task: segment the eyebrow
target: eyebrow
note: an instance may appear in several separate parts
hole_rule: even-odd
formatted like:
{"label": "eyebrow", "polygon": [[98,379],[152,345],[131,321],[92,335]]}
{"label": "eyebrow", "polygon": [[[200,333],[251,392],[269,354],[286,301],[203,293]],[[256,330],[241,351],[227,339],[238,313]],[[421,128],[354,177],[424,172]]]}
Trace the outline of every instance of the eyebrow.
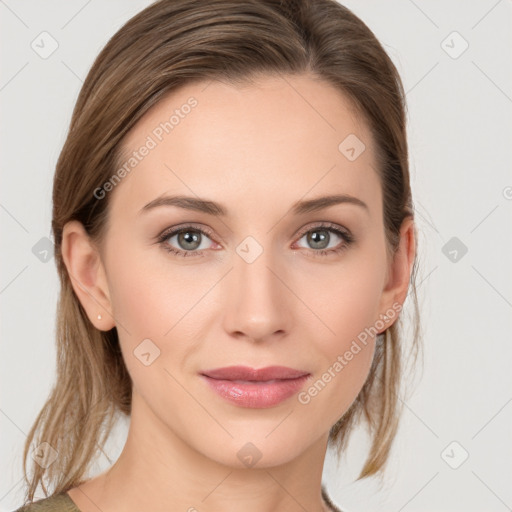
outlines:
{"label": "eyebrow", "polygon": [[[201,198],[181,195],[174,196],[161,196],[151,201],[142,208],[139,213],[143,213],[162,206],[173,206],[188,210],[200,212],[219,217],[226,217],[229,211],[219,203]],[[338,194],[319,197],[314,199],[298,201],[292,205],[291,212],[295,215],[301,215],[321,210],[337,204],[350,204],[362,207],[366,212],[370,212],[366,203],[356,197],[346,194]]]}

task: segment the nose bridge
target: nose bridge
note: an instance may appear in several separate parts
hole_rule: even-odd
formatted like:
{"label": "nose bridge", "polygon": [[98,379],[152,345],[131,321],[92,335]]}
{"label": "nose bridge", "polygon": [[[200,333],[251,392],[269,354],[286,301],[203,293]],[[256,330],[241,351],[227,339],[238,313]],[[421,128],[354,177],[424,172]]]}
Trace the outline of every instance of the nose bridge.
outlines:
{"label": "nose bridge", "polygon": [[233,269],[231,274],[232,284],[230,288],[226,313],[226,327],[229,331],[242,333],[251,339],[257,340],[273,334],[278,331],[287,329],[286,299],[284,295],[287,291],[277,276],[276,266],[279,266],[273,257],[273,252],[270,246],[265,246],[253,237],[249,236],[236,247]]}

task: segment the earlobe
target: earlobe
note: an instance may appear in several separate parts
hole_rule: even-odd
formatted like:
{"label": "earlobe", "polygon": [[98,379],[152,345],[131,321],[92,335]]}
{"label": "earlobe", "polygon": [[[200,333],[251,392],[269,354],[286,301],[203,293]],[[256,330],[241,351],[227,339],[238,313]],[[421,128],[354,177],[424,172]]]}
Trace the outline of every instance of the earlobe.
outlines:
{"label": "earlobe", "polygon": [[[414,225],[414,221],[412,217],[407,217],[402,224],[400,232],[400,243],[388,270],[388,278],[381,297],[380,315],[386,315],[386,311],[393,311],[397,313],[401,310],[406,298],[408,292],[413,265],[416,254]],[[394,314],[394,319],[391,323],[387,324],[383,331],[392,325],[398,316],[398,314]]]}
{"label": "earlobe", "polygon": [[115,325],[113,318],[109,291],[104,267],[99,253],[80,221],[73,220],[64,225],[61,251],[63,259],[75,293],[93,325],[100,330],[111,330]]}

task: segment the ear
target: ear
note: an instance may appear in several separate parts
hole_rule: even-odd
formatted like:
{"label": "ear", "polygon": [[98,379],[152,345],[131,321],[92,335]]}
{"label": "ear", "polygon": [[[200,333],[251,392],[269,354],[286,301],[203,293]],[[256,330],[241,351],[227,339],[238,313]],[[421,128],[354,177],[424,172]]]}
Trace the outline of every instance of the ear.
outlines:
{"label": "ear", "polygon": [[[407,217],[403,222],[400,231],[400,239],[399,246],[394,256],[393,261],[389,262],[386,281],[381,297],[380,306],[379,310],[382,316],[386,315],[386,311],[391,310],[396,312],[400,311],[406,298],[408,290],[413,266],[416,253],[415,242],[414,221],[412,217]],[[397,313],[389,321],[385,322],[385,327],[379,331],[382,332],[391,326],[398,317]]]}
{"label": "ear", "polygon": [[62,248],[61,246],[63,260],[67,269],[74,291],[92,323],[97,329],[106,331],[112,329],[115,325],[112,312],[109,290],[104,267],[99,252],[82,225],[79,221],[74,220],[65,224],[63,229]]}

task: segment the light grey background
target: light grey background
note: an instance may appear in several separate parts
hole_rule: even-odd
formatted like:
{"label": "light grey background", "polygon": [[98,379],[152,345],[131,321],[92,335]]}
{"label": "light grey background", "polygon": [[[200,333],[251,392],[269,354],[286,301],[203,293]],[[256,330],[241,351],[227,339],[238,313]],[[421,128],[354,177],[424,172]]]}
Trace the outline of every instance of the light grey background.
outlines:
{"label": "light grey background", "polygon": [[[344,1],[375,33],[397,65],[407,91],[411,174],[420,238],[420,290],[425,347],[424,370],[413,395],[405,401],[402,423],[382,489],[373,478],[354,483],[366,455],[367,443],[363,430],[355,435],[342,470],[336,468],[332,454],[328,454],[323,478],[334,501],[346,511],[512,511],[511,466],[512,457],[511,314],[512,302],[511,245],[512,176],[510,170],[512,133],[511,0]],[[0,298],[1,304],[1,398],[0,409],[1,455],[0,510],[13,511],[22,501],[21,456],[24,438],[53,385],[55,368],[54,323],[58,283],[53,257],[44,263],[44,237],[50,237],[52,177],[80,86],[97,53],[124,22],[151,2],[146,0],[30,1],[0,0],[1,73],[0,84],[2,164],[0,196],[1,250]],[[45,30],[58,42],[58,49],[44,59],[30,47]],[[123,446],[127,425],[123,424],[109,446],[109,454],[115,458]],[[99,460],[97,472],[109,466],[105,457]]]}

